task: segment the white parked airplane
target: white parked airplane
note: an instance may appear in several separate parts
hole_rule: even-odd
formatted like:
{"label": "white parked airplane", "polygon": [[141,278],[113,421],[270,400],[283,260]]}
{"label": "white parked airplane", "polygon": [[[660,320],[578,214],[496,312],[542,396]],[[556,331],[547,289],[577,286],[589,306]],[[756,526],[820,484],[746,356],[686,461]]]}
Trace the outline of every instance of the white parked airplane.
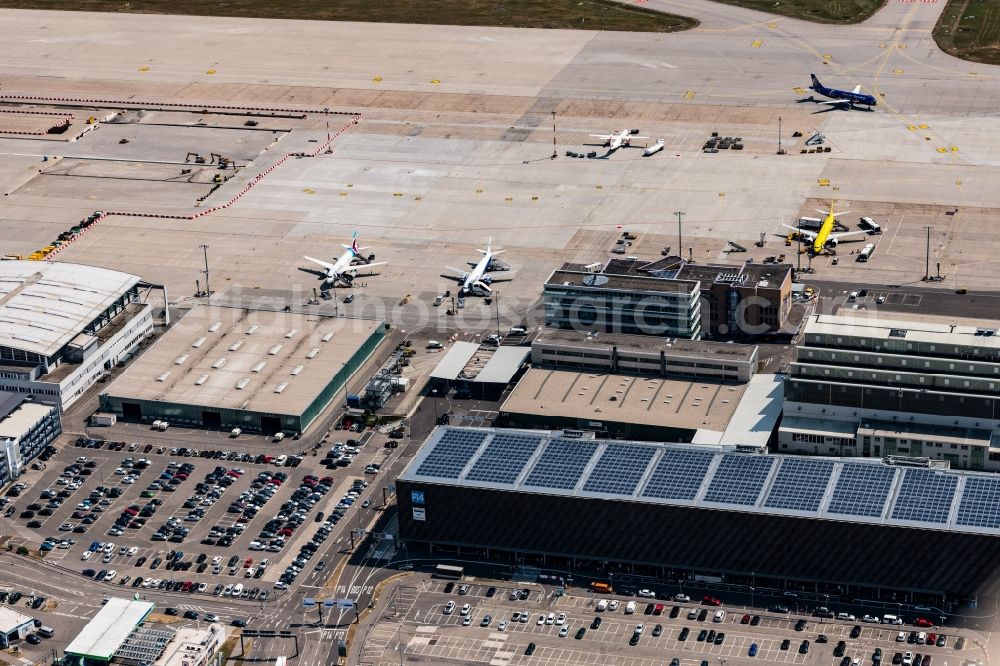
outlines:
{"label": "white parked airplane", "polygon": [[493,292],[490,286],[495,280],[488,272],[494,268],[493,258],[506,250],[492,251],[492,239],[489,238],[486,250],[480,249],[478,250],[483,256],[470,272],[448,266],[449,270],[459,274],[462,278],[454,278],[461,282],[460,295],[468,295],[473,294],[481,296],[487,296]]}
{"label": "white parked airplane", "polygon": [[648,139],[651,137],[640,136],[634,135],[627,129],[605,135],[591,135],[589,136],[601,139],[606,147],[609,147],[609,152],[616,150],[621,147],[630,145],[631,140],[636,139]]}
{"label": "white parked airplane", "polygon": [[387,264],[387,262],[366,263],[360,253],[361,250],[370,249],[366,247],[358,247],[357,232],[355,231],[352,236],[352,242],[350,246],[342,245],[346,250],[334,263],[327,262],[307,256],[303,257],[321,266],[326,270],[324,285],[332,285],[339,281],[346,285],[350,285],[360,270]]}

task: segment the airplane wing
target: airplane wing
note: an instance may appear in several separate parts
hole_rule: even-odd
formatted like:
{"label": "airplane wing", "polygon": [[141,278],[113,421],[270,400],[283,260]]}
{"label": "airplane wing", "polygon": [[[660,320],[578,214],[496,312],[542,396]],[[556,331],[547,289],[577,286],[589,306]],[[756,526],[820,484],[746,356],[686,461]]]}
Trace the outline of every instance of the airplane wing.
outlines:
{"label": "airplane wing", "polygon": [[335,265],[321,260],[306,256],[304,258],[317,264],[323,267],[328,271],[332,271],[335,269]]}
{"label": "airplane wing", "polygon": [[646,136],[642,136],[630,135],[629,138],[634,140],[635,139],[650,139],[651,137]]}
{"label": "airplane wing", "polygon": [[454,268],[455,267],[446,266],[447,269],[452,271],[461,275],[463,279],[467,277],[468,277],[469,273],[460,269]]}
{"label": "airplane wing", "polygon": [[382,265],[386,265],[390,262],[373,262],[371,263],[355,264],[351,269],[356,271],[360,269],[364,269]]}
{"label": "airplane wing", "polygon": [[611,139],[615,137],[617,135],[599,135],[591,134],[587,136],[602,139],[606,141]]}
{"label": "airplane wing", "polygon": [[838,241],[843,238],[851,236],[860,235],[866,235],[869,233],[863,230],[854,231],[841,233],[837,234],[831,234],[829,238],[835,239]]}
{"label": "airplane wing", "polygon": [[818,102],[820,104],[824,104],[838,106],[849,105],[851,102],[848,100],[823,100]]}
{"label": "airplane wing", "polygon": [[783,224],[783,226],[794,231],[799,232],[805,237],[811,241],[815,239],[817,235],[816,233],[806,229],[801,229],[787,225]]}

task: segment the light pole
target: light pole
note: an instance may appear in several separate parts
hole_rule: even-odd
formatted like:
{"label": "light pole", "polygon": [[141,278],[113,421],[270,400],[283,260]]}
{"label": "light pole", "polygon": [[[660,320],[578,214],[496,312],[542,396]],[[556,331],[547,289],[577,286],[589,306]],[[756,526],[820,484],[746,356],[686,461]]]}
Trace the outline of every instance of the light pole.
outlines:
{"label": "light pole", "polygon": [[556,136],[556,111],[554,110],[552,111],[553,129],[553,148],[552,159],[555,159],[557,157]]}
{"label": "light pole", "polygon": [[930,234],[932,227],[928,225],[926,225],[923,227],[926,233],[926,243],[925,266],[925,275],[923,279],[925,281],[930,280],[929,267],[930,239]]}
{"label": "light pole", "polygon": [[209,281],[209,268],[207,256],[207,250],[210,246],[206,244],[202,244],[199,246],[203,249],[204,263],[205,269],[202,271],[205,277],[206,287],[206,294],[210,301],[211,291]]}
{"label": "light pole", "polygon": [[674,213],[678,219],[678,252],[679,254],[683,251],[682,238],[682,218],[685,213],[681,211],[675,211]]}

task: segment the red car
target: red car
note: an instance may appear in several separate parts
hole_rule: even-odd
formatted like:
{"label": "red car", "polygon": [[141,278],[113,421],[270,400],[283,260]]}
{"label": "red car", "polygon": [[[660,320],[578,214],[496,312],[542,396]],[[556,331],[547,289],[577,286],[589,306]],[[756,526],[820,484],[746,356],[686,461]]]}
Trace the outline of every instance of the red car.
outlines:
{"label": "red car", "polygon": [[702,600],[702,605],[715,606],[721,606],[722,602],[717,598],[710,596],[704,596]]}
{"label": "red car", "polygon": [[749,624],[751,618],[749,614],[744,614],[741,619],[740,623],[743,624]]}
{"label": "red car", "polygon": [[915,620],[914,625],[920,627],[933,627],[934,623],[926,618],[920,617]]}
{"label": "red car", "polygon": [[248,568],[252,566],[253,562],[253,558],[248,557],[244,562],[243,566],[244,568]]}
{"label": "red car", "polygon": [[929,633],[927,636],[926,641],[926,645],[935,645],[937,637],[937,635],[933,633]]}

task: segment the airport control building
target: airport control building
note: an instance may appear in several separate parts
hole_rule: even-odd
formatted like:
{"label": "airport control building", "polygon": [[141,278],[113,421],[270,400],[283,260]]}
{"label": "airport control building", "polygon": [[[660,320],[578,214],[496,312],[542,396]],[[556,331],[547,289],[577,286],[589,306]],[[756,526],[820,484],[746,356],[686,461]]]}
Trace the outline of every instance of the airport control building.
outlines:
{"label": "airport control building", "polygon": [[570,433],[477,428],[438,427],[397,480],[400,537],[413,548],[428,549],[439,557],[478,557],[514,566],[529,564],[554,571],[595,570],[685,580],[707,575],[728,583],[775,589],[796,589],[829,595],[830,601],[855,598],[948,603],[973,598],[995,582],[1000,563],[1000,475],[948,469],[947,463],[922,459],[811,458],[744,452],[738,448],[588,439]]}
{"label": "airport control building", "polygon": [[257,310],[213,305],[196,307],[179,320],[100,395],[101,410],[128,422],[166,421],[172,425],[220,430],[239,429],[267,434],[303,432],[345,387],[347,382],[379,346],[385,334],[385,322],[310,314]]}
{"label": "airport control building", "polygon": [[120,362],[128,359],[153,332],[152,307],[140,301],[141,277],[98,267],[58,262],[30,261],[0,261],[0,391],[34,395],[35,399],[67,409],[89,388]]}

